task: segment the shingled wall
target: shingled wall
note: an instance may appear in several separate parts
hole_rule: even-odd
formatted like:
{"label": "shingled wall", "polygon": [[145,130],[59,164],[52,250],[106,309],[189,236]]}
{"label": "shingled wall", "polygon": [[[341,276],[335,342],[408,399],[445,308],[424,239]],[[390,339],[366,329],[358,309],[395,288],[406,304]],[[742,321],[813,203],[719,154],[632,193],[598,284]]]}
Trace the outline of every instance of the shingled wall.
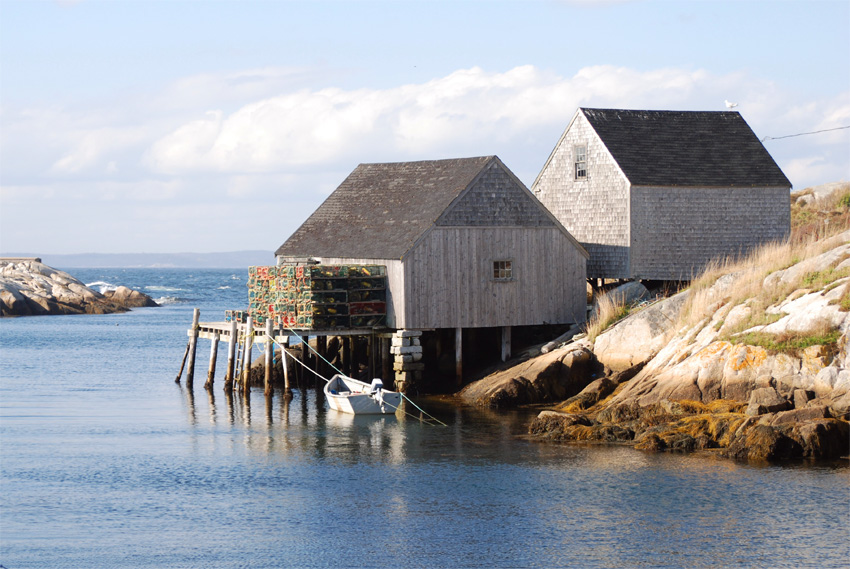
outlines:
{"label": "shingled wall", "polygon": [[[630,277],[628,250],[630,241],[628,199],[628,183],[616,163],[584,117],[578,113],[573,124],[567,130],[532,188],[536,196],[556,217],[569,232],[583,245],[590,255],[587,265],[587,277],[626,278]],[[587,177],[583,180],[575,180],[574,169],[574,146],[587,144]]]}
{"label": "shingled wall", "polygon": [[635,279],[691,279],[712,257],[745,253],[761,243],[784,239],[790,230],[790,218],[789,193],[787,188],[699,188],[631,187],[631,270]]}
{"label": "shingled wall", "polygon": [[518,182],[497,163],[492,162],[482,172],[469,190],[453,204],[435,223],[439,226],[495,226],[554,227],[555,223],[527,192],[521,188]]}

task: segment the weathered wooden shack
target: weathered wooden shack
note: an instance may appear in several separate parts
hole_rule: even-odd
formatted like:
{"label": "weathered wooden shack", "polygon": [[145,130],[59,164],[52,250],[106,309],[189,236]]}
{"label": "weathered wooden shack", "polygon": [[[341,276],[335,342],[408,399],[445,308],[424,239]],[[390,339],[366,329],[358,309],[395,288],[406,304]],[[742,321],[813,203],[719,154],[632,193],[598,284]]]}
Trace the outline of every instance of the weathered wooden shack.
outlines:
{"label": "weathered wooden shack", "polygon": [[763,243],[785,238],[790,233],[790,182],[738,112],[651,111],[579,108],[555,147],[532,186],[533,192],[590,253],[587,268],[588,278],[664,280],[689,280],[712,258],[742,254]]}
{"label": "weathered wooden shack", "polygon": [[344,264],[385,265],[387,269],[387,327],[396,330],[454,330],[458,361],[464,329],[502,328],[502,355],[510,351],[510,327],[584,322],[586,311],[586,251],[496,156],[397,163],[360,164],[276,252],[279,264],[316,262],[326,265]]}

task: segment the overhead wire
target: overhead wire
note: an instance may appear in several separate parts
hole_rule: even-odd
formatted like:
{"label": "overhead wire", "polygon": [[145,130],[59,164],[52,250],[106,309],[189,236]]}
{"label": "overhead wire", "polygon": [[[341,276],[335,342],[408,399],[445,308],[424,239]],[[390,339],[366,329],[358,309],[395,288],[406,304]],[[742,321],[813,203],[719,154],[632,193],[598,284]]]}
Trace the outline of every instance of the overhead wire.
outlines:
{"label": "overhead wire", "polygon": [[850,129],[850,126],[843,126],[839,127],[814,131],[782,136],[776,137],[766,136],[760,140],[764,142],[768,140],[777,140],[781,139],[801,136],[820,133],[833,131],[845,129]]}

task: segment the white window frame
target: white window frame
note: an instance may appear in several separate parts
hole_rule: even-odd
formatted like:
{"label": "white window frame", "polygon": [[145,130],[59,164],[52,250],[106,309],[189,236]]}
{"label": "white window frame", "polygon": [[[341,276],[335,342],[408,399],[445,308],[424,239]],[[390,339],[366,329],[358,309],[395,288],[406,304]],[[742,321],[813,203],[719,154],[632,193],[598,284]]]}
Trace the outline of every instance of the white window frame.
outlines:
{"label": "white window frame", "polygon": [[574,145],[574,180],[585,180],[587,177],[587,144]]}

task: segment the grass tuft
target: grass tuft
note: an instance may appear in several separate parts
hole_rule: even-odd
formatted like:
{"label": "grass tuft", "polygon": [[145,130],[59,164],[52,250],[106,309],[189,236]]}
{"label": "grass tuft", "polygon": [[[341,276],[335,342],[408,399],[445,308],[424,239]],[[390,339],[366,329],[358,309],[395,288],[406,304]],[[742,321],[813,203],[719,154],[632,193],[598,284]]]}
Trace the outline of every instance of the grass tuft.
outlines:
{"label": "grass tuft", "polygon": [[614,324],[629,315],[631,307],[623,302],[623,298],[620,295],[603,293],[599,296],[597,301],[596,312],[587,324],[586,332],[589,341],[594,342],[597,336]]}

